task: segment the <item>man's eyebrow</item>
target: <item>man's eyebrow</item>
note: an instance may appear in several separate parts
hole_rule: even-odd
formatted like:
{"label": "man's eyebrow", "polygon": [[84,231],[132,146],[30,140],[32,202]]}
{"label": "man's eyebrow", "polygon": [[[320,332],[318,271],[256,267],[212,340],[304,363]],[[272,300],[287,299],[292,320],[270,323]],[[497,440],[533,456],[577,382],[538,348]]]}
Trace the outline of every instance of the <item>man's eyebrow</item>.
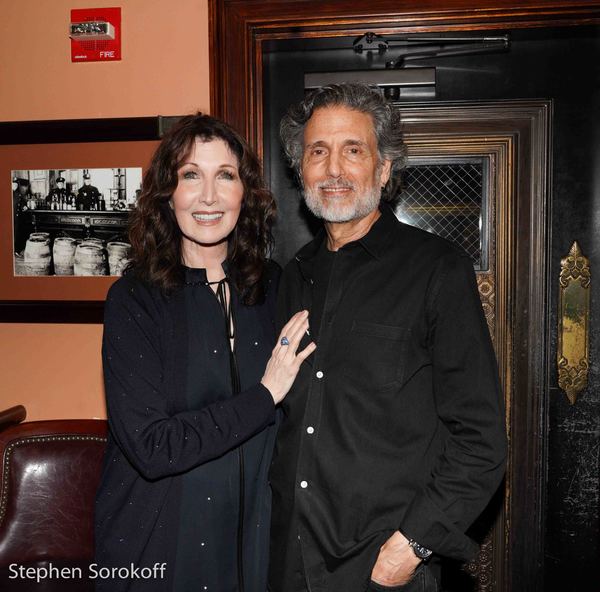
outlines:
{"label": "man's eyebrow", "polygon": [[344,141],[343,145],[346,146],[350,145],[368,147],[368,146],[367,142],[357,139],[348,139]]}
{"label": "man's eyebrow", "polygon": [[305,145],[306,148],[311,148],[317,146],[324,146],[326,145],[326,141],[324,140],[318,140]]}

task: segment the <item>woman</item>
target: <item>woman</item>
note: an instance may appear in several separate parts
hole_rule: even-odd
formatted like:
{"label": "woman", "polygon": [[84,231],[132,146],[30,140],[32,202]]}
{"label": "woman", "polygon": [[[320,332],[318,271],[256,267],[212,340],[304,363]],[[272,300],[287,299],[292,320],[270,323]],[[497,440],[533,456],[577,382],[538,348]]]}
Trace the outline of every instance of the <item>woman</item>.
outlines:
{"label": "woman", "polygon": [[295,314],[276,341],[273,320],[279,268],[266,260],[275,205],[269,192],[264,189],[257,160],[241,137],[224,123],[202,114],[182,118],[160,143],[147,173],[130,228],[132,267],[109,291],[105,310],[103,362],[110,433],[96,508],[96,560],[109,579],[96,578],[97,590],[133,590],[243,592],[265,592],[270,506],[267,476],[275,434],[275,406],[287,393],[303,360],[315,349],[314,343],[296,355],[298,343],[308,327],[307,312]]}

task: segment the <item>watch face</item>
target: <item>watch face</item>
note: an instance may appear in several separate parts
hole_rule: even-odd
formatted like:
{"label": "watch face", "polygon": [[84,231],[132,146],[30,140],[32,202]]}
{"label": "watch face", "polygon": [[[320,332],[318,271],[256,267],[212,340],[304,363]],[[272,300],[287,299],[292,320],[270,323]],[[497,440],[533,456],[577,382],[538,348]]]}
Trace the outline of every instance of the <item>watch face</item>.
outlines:
{"label": "watch face", "polygon": [[420,545],[415,541],[410,540],[409,544],[412,548],[416,556],[421,559],[427,559],[432,553],[432,551]]}

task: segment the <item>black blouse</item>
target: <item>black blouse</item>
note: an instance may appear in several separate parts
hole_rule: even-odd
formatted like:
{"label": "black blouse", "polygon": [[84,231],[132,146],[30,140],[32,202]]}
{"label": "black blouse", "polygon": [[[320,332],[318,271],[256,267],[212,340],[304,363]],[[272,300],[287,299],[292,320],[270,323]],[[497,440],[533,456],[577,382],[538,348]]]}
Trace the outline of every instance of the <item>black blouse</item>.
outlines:
{"label": "black blouse", "polygon": [[280,270],[273,264],[269,266],[267,297],[265,303],[246,307],[232,289],[232,304],[236,321],[235,351],[242,392],[232,395],[228,342],[221,307],[207,282],[204,270],[186,270],[188,285],[168,298],[128,273],[112,286],[106,303],[103,354],[106,395],[110,430],[102,480],[97,496],[96,519],[96,559],[100,565],[111,567],[153,567],[155,563],[167,563],[164,580],[120,579],[97,581],[97,590],[203,590],[265,592],[270,504],[267,474],[275,432],[275,412],[270,392],[259,383],[275,339],[273,317],[275,296]]}

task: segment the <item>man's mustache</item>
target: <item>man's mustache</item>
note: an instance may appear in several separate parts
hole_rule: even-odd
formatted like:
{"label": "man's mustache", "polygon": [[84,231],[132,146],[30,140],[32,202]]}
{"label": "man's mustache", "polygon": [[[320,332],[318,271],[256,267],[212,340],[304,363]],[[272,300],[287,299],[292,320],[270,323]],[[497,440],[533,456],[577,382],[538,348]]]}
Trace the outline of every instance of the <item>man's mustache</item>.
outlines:
{"label": "man's mustache", "polygon": [[334,182],[328,181],[318,184],[317,187],[319,189],[349,189],[354,190],[354,185],[350,181],[339,180]]}

